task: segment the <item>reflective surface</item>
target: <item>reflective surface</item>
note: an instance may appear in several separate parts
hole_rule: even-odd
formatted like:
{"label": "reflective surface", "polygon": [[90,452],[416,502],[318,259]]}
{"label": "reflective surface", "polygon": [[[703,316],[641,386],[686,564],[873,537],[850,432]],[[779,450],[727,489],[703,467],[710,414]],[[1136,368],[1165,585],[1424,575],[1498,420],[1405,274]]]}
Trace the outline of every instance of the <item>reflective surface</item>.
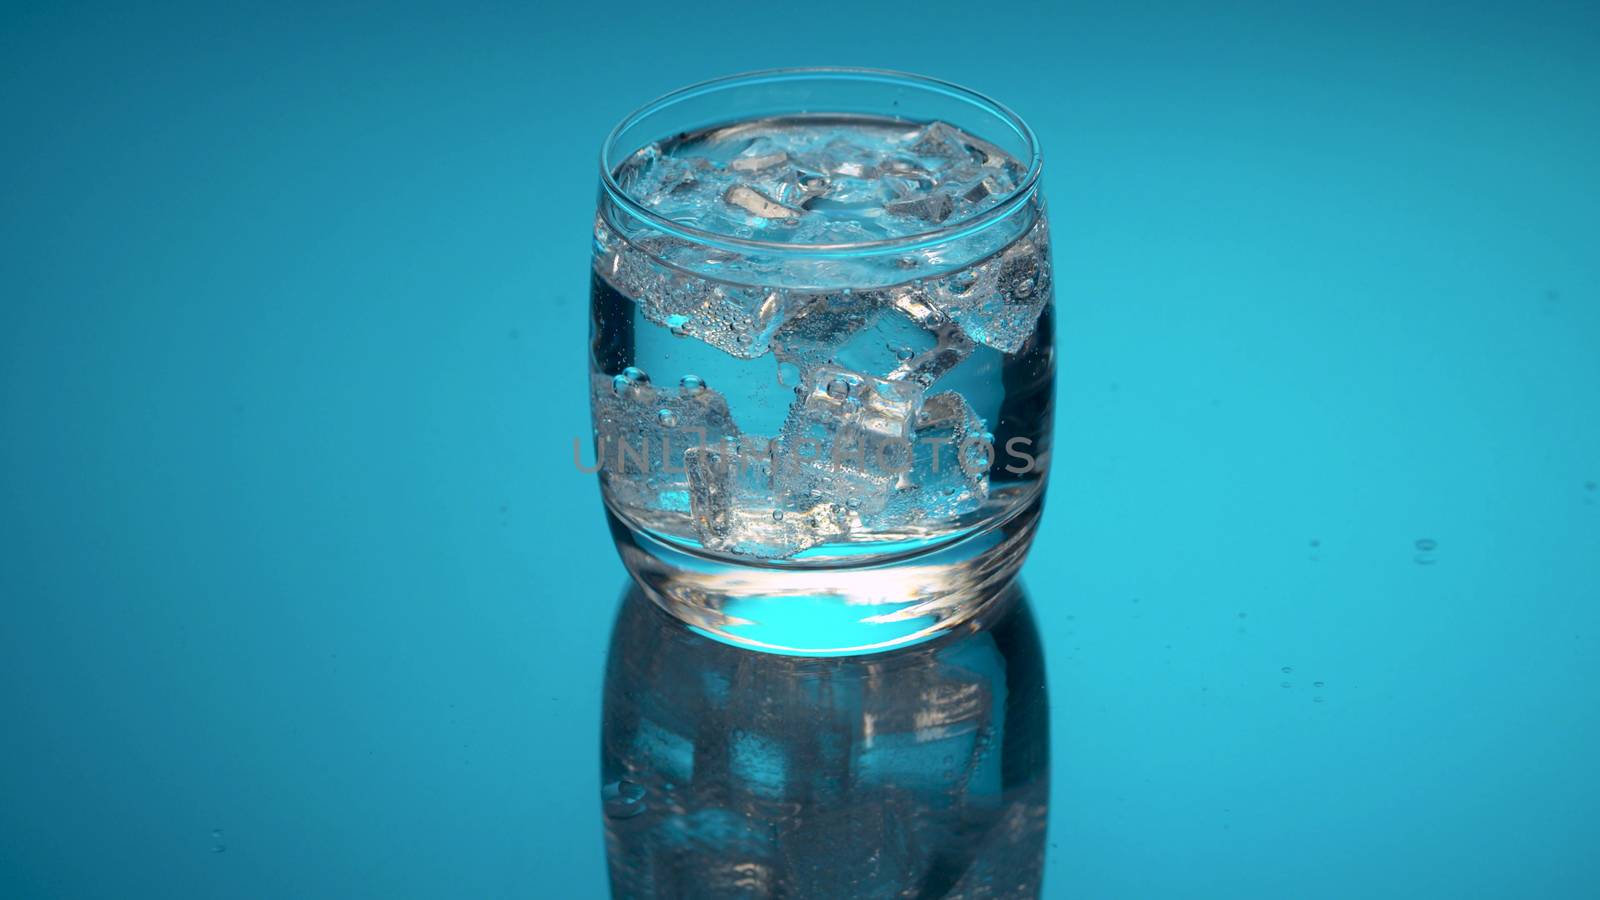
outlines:
{"label": "reflective surface", "polygon": [[790,897],[795,898],[1024,898],[1038,896],[1044,856],[1049,786],[1049,711],[1039,637],[1025,595],[1013,584],[992,601],[996,617],[915,647],[858,658],[802,659],[744,650],[696,635],[632,587],[626,592],[613,631],[607,666],[601,748],[601,793],[613,896],[632,898]]}

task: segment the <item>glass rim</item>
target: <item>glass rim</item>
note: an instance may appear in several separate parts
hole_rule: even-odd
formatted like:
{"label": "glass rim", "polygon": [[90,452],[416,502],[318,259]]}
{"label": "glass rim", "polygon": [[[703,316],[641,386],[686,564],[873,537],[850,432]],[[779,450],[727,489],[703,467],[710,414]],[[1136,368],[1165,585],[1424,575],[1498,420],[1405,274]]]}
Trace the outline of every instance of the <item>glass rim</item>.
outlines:
{"label": "glass rim", "polygon": [[[786,67],[743,72],[700,81],[663,94],[628,113],[607,133],[598,156],[602,187],[611,202],[654,229],[695,243],[743,251],[752,250],[781,255],[808,256],[846,252],[855,255],[872,255],[937,246],[975,234],[1015,213],[1036,193],[1042,170],[1042,156],[1035,134],[1022,117],[997,100],[964,86],[932,77],[894,70],[860,67]],[[950,225],[898,237],[867,241],[818,244],[807,244],[744,238],[681,224],[658,214],[624,192],[607,160],[623,133],[647,117],[683,101],[742,84],[757,85],[805,78],[907,84],[958,99],[998,117],[1026,143],[1028,168],[1022,180],[995,205],[974,216]]]}

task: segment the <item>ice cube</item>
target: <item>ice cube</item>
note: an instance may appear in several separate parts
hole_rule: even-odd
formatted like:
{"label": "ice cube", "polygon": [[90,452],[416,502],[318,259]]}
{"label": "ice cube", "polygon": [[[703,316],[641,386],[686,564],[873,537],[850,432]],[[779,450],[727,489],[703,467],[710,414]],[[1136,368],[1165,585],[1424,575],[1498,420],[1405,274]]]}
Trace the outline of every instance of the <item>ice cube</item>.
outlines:
{"label": "ice cube", "polygon": [[[890,380],[913,381],[925,388],[969,355],[975,345],[950,318],[930,303],[923,289],[912,284],[882,290],[833,293],[790,298],[793,312],[773,335],[772,348],[782,371],[794,371],[797,377],[818,364],[828,363]],[[784,379],[779,379],[792,386],[796,381]]]}
{"label": "ice cube", "polygon": [[962,195],[964,200],[972,204],[979,204],[992,195],[1002,193],[1001,185],[990,175],[981,180]]}
{"label": "ice cube", "polygon": [[935,121],[926,126],[911,139],[911,151],[925,158],[940,160],[946,164],[948,171],[962,171],[969,164],[991,169],[1000,168],[1011,158],[997,146],[955,128],[943,122]]}
{"label": "ice cube", "polygon": [[723,394],[702,384],[693,388],[657,386],[635,368],[617,376],[597,374],[592,377],[592,408],[597,454],[607,495],[624,506],[653,511],[667,510],[688,511],[684,457],[687,450],[701,444],[719,441],[739,433]]}
{"label": "ice cube", "polygon": [[782,164],[789,159],[788,154],[782,151],[752,156],[742,156],[733,160],[729,167],[738,172],[759,172]]}
{"label": "ice cube", "polygon": [[714,550],[764,558],[783,558],[847,533],[848,526],[846,509],[808,496],[778,498],[773,491],[773,462],[764,438],[746,437],[692,448],[685,453],[692,520],[703,547]]}
{"label": "ice cube", "polygon": [[[648,252],[611,231],[602,222],[596,225],[596,244],[601,250],[595,261],[597,271],[621,293],[639,303],[647,320],[671,328],[675,334],[697,338],[734,356],[748,360],[767,354],[774,333],[782,323],[787,293],[773,288],[722,283],[670,267]],[[657,239],[656,252],[668,252],[668,239]]]}
{"label": "ice cube", "polygon": [[726,191],[723,198],[726,202],[743,210],[751,215],[762,219],[777,220],[797,220],[806,210],[786,206],[752,187],[742,184],[736,184]]}
{"label": "ice cube", "polygon": [[824,173],[796,164],[789,169],[777,194],[778,199],[788,205],[810,210],[809,204],[826,195],[831,187],[829,180]]}
{"label": "ice cube", "polygon": [[923,333],[934,337],[932,346],[918,347],[908,359],[899,354],[899,364],[884,377],[892,380],[910,380],[925,388],[969,356],[975,347],[974,343],[957,324],[930,302],[925,291],[919,286],[912,285],[889,289],[890,304]]}
{"label": "ice cube", "polygon": [[885,209],[892,214],[920,219],[935,224],[945,221],[951,215],[955,204],[949,195],[942,193],[932,193],[896,200],[885,204]]}
{"label": "ice cube", "polygon": [[882,509],[864,518],[869,527],[907,527],[929,519],[945,519],[976,511],[987,499],[989,487],[988,468],[993,459],[992,438],[985,430],[985,423],[956,391],[946,391],[926,396],[915,418],[910,469],[899,481]]}
{"label": "ice cube", "polygon": [[873,293],[846,291],[791,297],[791,313],[773,335],[772,349],[780,364],[791,364],[803,373],[820,363],[832,362],[839,347],[881,315],[882,309]]}
{"label": "ice cube", "polygon": [[776,454],[774,488],[779,497],[809,497],[843,506],[864,516],[882,509],[901,471],[908,465],[912,423],[922,400],[922,386],[902,381],[891,381],[829,364],[819,364],[807,371],[785,421]]}
{"label": "ice cube", "polygon": [[911,137],[910,149],[915,153],[925,158],[951,162],[971,160],[971,157],[962,140],[963,135],[951,126],[941,121],[935,121],[930,123]]}
{"label": "ice cube", "polygon": [[927,295],[931,304],[957,323],[971,340],[1009,353],[1017,352],[1032,334],[1040,314],[1052,293],[1047,226],[1042,218],[1030,232],[1000,253],[970,268],[953,273],[928,284]]}

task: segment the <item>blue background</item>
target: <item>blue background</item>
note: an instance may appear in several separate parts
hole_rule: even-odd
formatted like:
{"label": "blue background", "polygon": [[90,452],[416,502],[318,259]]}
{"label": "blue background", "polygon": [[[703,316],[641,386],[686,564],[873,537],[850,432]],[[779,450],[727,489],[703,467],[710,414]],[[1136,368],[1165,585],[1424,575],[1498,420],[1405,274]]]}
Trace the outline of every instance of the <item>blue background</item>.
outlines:
{"label": "blue background", "polygon": [[[1059,274],[1060,436],[1046,520],[1026,572],[1046,646],[1055,744],[1047,893],[1053,897],[1579,897],[1600,895],[1597,662],[1600,586],[1600,15],[1592,4],[1158,6],[712,3],[528,6],[4,6],[0,22],[0,895],[8,897],[591,897],[604,893],[597,755],[600,683],[609,625],[623,583],[592,478],[573,472],[571,437],[585,433],[586,250],[600,137],[628,109],[668,88],[721,73],[786,64],[867,64],[941,75],[999,97],[1031,121],[1044,144]],[[1438,541],[1431,566],[1415,562],[1419,538]]]}

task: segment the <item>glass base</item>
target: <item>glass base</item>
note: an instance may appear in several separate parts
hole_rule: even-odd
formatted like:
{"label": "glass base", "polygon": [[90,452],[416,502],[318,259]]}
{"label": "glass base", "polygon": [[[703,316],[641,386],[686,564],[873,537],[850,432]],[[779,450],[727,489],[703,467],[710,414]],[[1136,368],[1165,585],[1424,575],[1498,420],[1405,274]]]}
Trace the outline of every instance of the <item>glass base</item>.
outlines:
{"label": "glass base", "polygon": [[968,622],[981,621],[1019,570],[1038,526],[1043,490],[982,531],[862,566],[795,567],[752,560],[748,565],[698,552],[630,524],[607,506],[608,522],[625,566],[650,600],[705,636],[737,646],[794,656],[835,656],[871,653],[930,640]]}

